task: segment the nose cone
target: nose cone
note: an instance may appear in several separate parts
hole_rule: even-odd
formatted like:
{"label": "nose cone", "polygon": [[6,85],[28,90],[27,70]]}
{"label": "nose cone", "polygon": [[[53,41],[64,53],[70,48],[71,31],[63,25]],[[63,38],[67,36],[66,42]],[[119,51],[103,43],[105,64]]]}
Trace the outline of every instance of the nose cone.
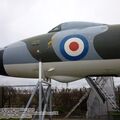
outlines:
{"label": "nose cone", "polygon": [[8,76],[4,68],[3,61],[3,56],[4,50],[2,50],[4,49],[0,50],[0,75],[3,75]]}

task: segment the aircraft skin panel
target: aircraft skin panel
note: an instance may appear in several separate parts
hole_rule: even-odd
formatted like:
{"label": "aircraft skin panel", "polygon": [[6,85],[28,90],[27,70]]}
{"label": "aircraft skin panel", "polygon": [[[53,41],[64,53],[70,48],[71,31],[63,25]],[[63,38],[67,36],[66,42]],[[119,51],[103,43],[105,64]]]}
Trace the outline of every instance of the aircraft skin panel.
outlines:
{"label": "aircraft skin panel", "polygon": [[95,36],[104,32],[108,30],[108,26],[106,25],[98,25],[100,26],[95,26],[87,28],[81,29],[73,29],[57,32],[44,34],[44,35],[34,37],[29,39],[24,40],[22,41],[26,43],[28,49],[33,57],[37,60],[39,61],[39,60],[43,62],[50,62],[67,61],[75,61],[72,59],[66,58],[66,56],[62,54],[62,51],[64,51],[64,48],[60,49],[62,45],[61,45],[63,40],[68,38],[69,41],[69,37],[74,37],[72,38],[78,37],[78,39],[85,41],[84,44],[84,46],[87,42],[89,44],[83,48],[88,50],[87,54],[83,55],[84,56],[77,59],[74,59],[76,60],[87,60],[102,59],[101,57],[96,51],[94,47],[94,40]]}
{"label": "aircraft skin panel", "polygon": [[35,58],[34,59],[27,48],[26,44],[23,42],[22,41],[12,44],[4,49],[3,60],[3,64],[14,64],[29,63],[34,63],[38,62]]}
{"label": "aircraft skin panel", "polygon": [[[93,76],[100,75],[113,75],[120,76],[120,59],[116,59],[111,60],[91,60],[81,61],[57,62],[42,63],[44,75],[42,75],[42,77],[46,76],[56,80],[64,82],[77,80],[78,79],[83,78],[89,75]],[[38,78],[38,63],[31,63],[27,64],[8,64],[4,65],[6,71],[8,75],[16,77],[21,77],[30,78],[28,77],[34,78]]]}
{"label": "aircraft skin panel", "polygon": [[70,81],[86,77],[86,76],[111,75],[120,76],[120,25],[111,25],[91,23],[81,22],[70,22],[61,24],[54,28],[52,30],[45,34],[23,40],[7,46],[4,49],[0,50],[0,75],[11,76],[15,77],[38,78],[38,62],[42,62],[43,66],[43,70],[41,71],[45,74],[41,77],[49,77],[61,81]]}
{"label": "aircraft skin panel", "polygon": [[53,49],[51,41],[52,37],[55,33],[49,33],[45,34],[31,38],[23,40],[24,43],[26,44],[27,48],[31,54],[35,59],[39,61],[48,62],[61,61],[60,59],[55,53]]}
{"label": "aircraft skin panel", "polygon": [[[64,31],[59,32],[53,35],[52,39],[51,43],[52,41],[52,46],[57,56],[63,61],[69,61],[86,60],[91,60],[102,59],[102,57],[97,53],[95,48],[94,47],[94,40],[95,36],[96,36],[103,33],[108,30],[108,26],[106,25],[102,25],[100,26],[96,26],[88,28],[82,29],[78,30],[80,29],[75,29]],[[80,56],[76,54],[75,53],[73,57],[71,53],[72,52],[68,47],[69,43],[73,41],[71,40],[73,40],[79,43],[80,46],[83,46],[83,51],[80,55],[82,56]],[[83,44],[81,43],[79,42],[83,42]],[[75,39],[76,38],[78,39]],[[69,50],[66,50],[67,49]]]}
{"label": "aircraft skin panel", "polygon": [[9,76],[17,77],[30,78],[38,78],[38,63],[25,63],[23,64],[5,64],[4,67],[6,71]]}
{"label": "aircraft skin panel", "polygon": [[94,46],[96,50],[103,59],[116,59],[120,58],[120,51],[119,53],[120,49],[120,25],[116,25],[112,26],[109,26],[109,27],[108,31],[105,32],[96,36],[94,42]]}

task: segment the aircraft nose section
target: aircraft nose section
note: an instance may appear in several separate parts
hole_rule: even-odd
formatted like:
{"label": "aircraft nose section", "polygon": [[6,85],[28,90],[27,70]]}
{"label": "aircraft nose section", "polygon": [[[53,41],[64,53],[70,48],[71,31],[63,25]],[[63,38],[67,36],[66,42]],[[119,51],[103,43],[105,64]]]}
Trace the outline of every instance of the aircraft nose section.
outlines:
{"label": "aircraft nose section", "polygon": [[3,59],[3,57],[4,49],[1,49],[0,52],[0,75],[4,75],[7,76],[7,74],[4,68]]}

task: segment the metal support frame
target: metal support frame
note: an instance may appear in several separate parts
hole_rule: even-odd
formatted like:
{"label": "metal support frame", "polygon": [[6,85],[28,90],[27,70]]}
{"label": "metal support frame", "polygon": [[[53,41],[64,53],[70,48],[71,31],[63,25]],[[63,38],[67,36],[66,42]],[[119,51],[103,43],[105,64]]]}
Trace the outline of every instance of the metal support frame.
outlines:
{"label": "metal support frame", "polygon": [[[114,111],[119,111],[119,107],[117,106],[116,101],[111,98],[107,92],[103,87],[104,86],[99,85],[99,84],[96,80],[99,78],[94,79],[91,77],[87,77],[86,79],[88,83],[96,94],[98,98],[99,99],[103,101],[103,103],[107,101],[110,103]],[[102,80],[105,80],[103,79],[105,78],[101,77]],[[105,83],[106,82],[102,83],[105,84]]]}
{"label": "metal support frame", "polygon": [[38,89],[39,91],[39,95],[38,108],[35,112],[32,119],[34,120],[36,117],[36,116],[40,117],[37,119],[42,120],[44,120],[46,112],[46,110],[49,114],[49,119],[51,120],[52,118],[52,113],[51,115],[52,107],[52,94],[51,83],[51,79],[47,78],[45,79],[48,81],[42,80],[42,64],[40,61],[39,66],[39,78],[38,82],[35,87],[30,97],[26,106],[22,115],[21,116],[20,120],[23,120],[26,112],[27,112],[28,107],[29,109],[30,103],[31,103],[34,96]]}
{"label": "metal support frame", "polygon": [[89,90],[87,91],[86,92],[82,97],[81,97],[77,103],[78,104],[75,104],[72,108],[63,119],[64,120],[68,118],[69,118],[69,117],[77,108],[83,101],[84,100],[87,98],[90,92]]}
{"label": "metal support frame", "polygon": [[[105,100],[107,103],[107,101],[111,104],[115,111],[116,109],[118,112],[119,108],[116,104],[115,101],[113,101],[112,97],[111,99],[107,92],[103,89],[103,87],[106,82],[104,79],[104,77],[96,77],[96,79],[91,77],[87,77],[86,79],[88,83],[94,91],[97,96],[97,97],[101,102],[101,99],[104,104]],[[90,91],[87,91],[82,98],[79,99],[78,103],[74,106],[73,107],[64,118],[64,120],[68,118],[76,109],[88,95],[89,95]],[[98,81],[97,83],[98,78],[102,78],[101,79],[99,79],[103,81],[102,85],[99,85]]]}

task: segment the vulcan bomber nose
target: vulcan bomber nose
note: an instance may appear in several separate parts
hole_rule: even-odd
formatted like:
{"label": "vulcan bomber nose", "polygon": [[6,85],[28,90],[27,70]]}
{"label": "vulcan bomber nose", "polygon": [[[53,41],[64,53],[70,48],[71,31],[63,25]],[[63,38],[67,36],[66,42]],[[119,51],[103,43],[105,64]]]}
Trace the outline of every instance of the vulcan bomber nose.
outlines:
{"label": "vulcan bomber nose", "polygon": [[4,50],[2,48],[0,51],[0,75],[4,75],[7,76],[7,74],[4,68],[3,61],[3,56]]}

